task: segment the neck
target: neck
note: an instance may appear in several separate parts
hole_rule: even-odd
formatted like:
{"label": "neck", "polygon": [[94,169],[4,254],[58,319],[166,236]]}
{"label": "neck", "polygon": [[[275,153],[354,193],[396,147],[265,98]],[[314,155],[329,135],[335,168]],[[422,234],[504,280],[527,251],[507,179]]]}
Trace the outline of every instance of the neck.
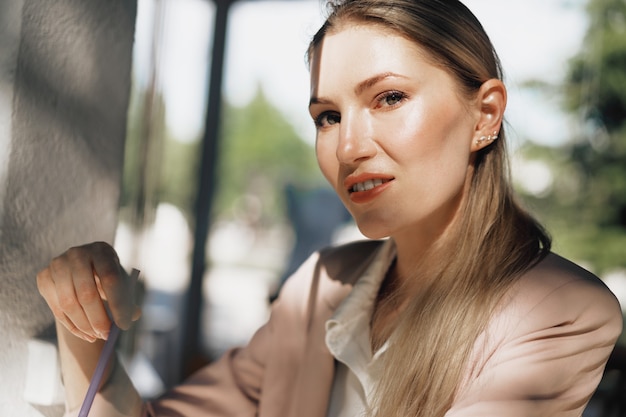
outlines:
{"label": "neck", "polygon": [[432,275],[428,272],[434,270],[440,262],[441,254],[439,248],[441,248],[444,238],[443,234],[431,235],[424,239],[393,237],[396,247],[396,251],[397,255],[393,279],[397,281],[396,285],[404,288],[404,292],[412,293],[417,287],[421,287],[428,279]]}
{"label": "neck", "polygon": [[[441,249],[449,246],[451,240],[457,235],[461,213],[466,202],[466,196],[470,186],[472,169],[468,169],[467,177],[463,188],[457,196],[453,198],[447,210],[443,210],[398,233],[391,236],[395,242],[397,255],[396,270],[396,280],[411,292],[416,287],[421,287],[446,260],[444,256],[450,256],[449,252]],[[419,280],[416,280],[417,271],[419,271]]]}

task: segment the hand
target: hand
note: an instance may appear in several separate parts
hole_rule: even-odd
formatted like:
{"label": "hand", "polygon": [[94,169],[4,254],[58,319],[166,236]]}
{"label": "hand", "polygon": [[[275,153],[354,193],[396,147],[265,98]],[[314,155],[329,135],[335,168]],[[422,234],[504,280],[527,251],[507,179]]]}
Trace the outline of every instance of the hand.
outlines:
{"label": "hand", "polygon": [[107,338],[112,323],[106,308],[119,328],[126,330],[141,316],[140,308],[134,304],[134,292],[135,284],[121,266],[115,250],[105,242],[96,242],[87,245],[71,248],[61,255],[53,259],[47,267],[37,274],[37,288],[48,304],[56,319],[75,336],[90,342]]}

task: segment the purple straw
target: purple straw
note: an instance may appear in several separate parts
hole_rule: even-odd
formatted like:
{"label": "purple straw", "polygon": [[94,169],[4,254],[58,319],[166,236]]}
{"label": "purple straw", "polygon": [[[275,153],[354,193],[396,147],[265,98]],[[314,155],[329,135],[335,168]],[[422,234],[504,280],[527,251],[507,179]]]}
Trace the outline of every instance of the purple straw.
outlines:
{"label": "purple straw", "polygon": [[[120,333],[119,327],[113,322],[112,322],[109,335],[100,354],[95,371],[91,378],[89,386],[82,405],[78,415],[78,417],[87,417],[96,395],[101,385],[105,370],[114,352],[115,345]],[[137,281],[139,270],[133,269],[131,273],[131,280]]]}

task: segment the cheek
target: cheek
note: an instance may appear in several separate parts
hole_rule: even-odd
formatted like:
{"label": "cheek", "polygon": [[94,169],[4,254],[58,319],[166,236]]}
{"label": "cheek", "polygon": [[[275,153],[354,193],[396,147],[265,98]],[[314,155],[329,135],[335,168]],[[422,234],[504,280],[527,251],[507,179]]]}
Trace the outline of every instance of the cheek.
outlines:
{"label": "cheek", "polygon": [[420,113],[420,116],[414,116],[402,126],[402,131],[396,136],[404,139],[405,153],[412,154],[423,163],[429,166],[434,165],[444,169],[457,164],[466,165],[470,153],[472,134],[472,125],[465,112],[453,106],[444,111],[445,106],[440,106],[440,111],[431,111]]}
{"label": "cheek", "polygon": [[419,188],[430,195],[438,195],[442,193],[452,193],[463,187],[470,162],[470,156],[471,130],[465,120],[457,115],[447,115],[435,114],[431,112],[428,119],[417,117],[411,119],[407,118],[404,124],[398,124],[394,132],[395,147],[389,145],[390,151],[394,153],[394,159],[400,161],[401,165],[408,167],[410,177],[419,184]]}
{"label": "cheek", "polygon": [[425,168],[432,165],[439,165],[436,161],[440,159],[442,155],[442,138],[439,132],[434,129],[430,125],[426,124],[418,116],[395,121],[397,123],[388,123],[384,132],[384,139],[380,141],[385,151],[391,158],[412,169]]}

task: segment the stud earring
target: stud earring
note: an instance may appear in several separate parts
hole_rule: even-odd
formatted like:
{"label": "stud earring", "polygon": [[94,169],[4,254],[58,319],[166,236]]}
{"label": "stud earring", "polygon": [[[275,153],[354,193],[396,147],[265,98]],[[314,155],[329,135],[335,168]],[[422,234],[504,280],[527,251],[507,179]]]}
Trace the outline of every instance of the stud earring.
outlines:
{"label": "stud earring", "polygon": [[475,141],[476,145],[480,145],[485,142],[492,142],[498,139],[498,131],[494,131],[492,135],[484,136],[482,136]]}

